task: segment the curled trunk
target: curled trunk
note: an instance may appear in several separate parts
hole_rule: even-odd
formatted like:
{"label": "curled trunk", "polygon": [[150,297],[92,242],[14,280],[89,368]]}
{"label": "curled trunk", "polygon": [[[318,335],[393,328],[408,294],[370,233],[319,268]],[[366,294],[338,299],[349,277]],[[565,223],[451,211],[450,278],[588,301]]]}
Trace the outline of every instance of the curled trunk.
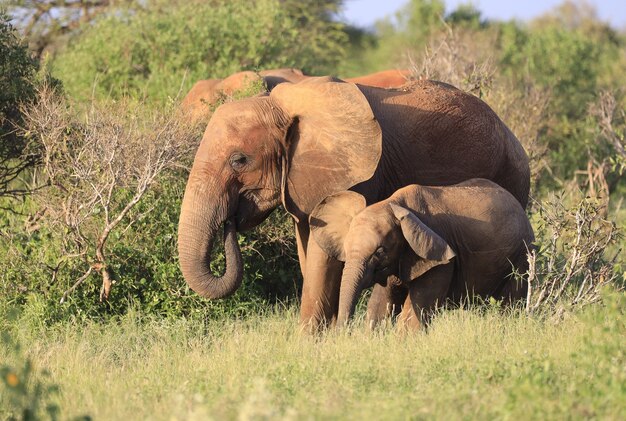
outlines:
{"label": "curled trunk", "polygon": [[[235,222],[226,219],[226,208],[217,203],[210,208],[203,204],[210,203],[209,198],[216,197],[208,193],[200,194],[187,191],[182,205],[178,234],[178,245],[180,264],[184,278],[189,286],[200,295],[207,298],[216,299],[226,297],[235,292],[242,282],[243,270],[243,264],[240,250],[237,241]],[[214,275],[210,270],[211,252],[216,233],[224,222],[224,240],[226,267],[224,274],[220,277]]]}

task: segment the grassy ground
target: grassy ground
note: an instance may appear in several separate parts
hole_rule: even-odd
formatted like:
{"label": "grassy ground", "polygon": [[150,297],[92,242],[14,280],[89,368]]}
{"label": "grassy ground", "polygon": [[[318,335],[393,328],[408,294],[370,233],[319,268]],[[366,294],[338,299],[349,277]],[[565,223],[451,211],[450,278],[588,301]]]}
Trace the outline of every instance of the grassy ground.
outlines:
{"label": "grassy ground", "polygon": [[[107,325],[66,323],[47,329],[36,328],[24,316],[9,329],[38,368],[48,368],[51,381],[61,386],[57,399],[63,419],[89,413],[95,420],[148,419],[160,420],[251,419],[573,419],[581,418],[626,419],[626,341],[625,294],[609,296],[606,306],[596,306],[581,313],[571,314],[560,321],[532,319],[519,314],[503,313],[494,308],[448,311],[438,316],[428,334],[401,335],[388,328],[369,333],[359,325],[350,332],[332,332],[316,337],[301,336],[296,329],[296,312],[293,308],[279,309],[244,320],[223,322],[204,322],[185,320],[157,320],[135,312]],[[6,381],[0,384],[0,408],[9,386]],[[2,344],[0,355],[9,355],[7,344]],[[8,416],[7,408],[0,410],[0,420]]]}

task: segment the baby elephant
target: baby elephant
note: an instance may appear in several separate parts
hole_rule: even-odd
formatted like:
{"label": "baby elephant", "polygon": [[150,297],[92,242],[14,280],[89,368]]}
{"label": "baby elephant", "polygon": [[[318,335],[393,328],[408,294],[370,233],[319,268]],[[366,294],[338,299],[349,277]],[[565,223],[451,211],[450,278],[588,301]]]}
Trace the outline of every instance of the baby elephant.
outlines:
{"label": "baby elephant", "polygon": [[502,299],[507,303],[526,296],[527,282],[517,280],[511,275],[513,268],[525,273],[527,267],[526,252],[534,240],[533,231],[524,210],[510,193],[493,182],[483,179],[472,179],[456,185],[432,187],[411,185],[398,190],[386,200],[367,206],[364,197],[352,191],[344,191],[328,197],[317,205],[309,219],[315,241],[331,256],[345,262],[340,289],[338,325],[345,324],[353,313],[361,291],[377,282],[385,285],[388,275],[396,275],[409,290],[399,321],[412,329],[418,329],[426,324],[434,309],[448,299],[458,304],[464,297],[478,296]]}

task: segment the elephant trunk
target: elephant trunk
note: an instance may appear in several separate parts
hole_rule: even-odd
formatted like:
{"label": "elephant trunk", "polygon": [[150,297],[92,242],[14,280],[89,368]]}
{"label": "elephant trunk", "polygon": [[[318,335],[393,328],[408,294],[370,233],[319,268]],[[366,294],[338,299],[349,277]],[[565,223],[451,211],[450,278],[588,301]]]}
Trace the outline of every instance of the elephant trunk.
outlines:
{"label": "elephant trunk", "polygon": [[[206,203],[216,196],[207,191],[201,192],[188,187],[183,201],[179,223],[178,236],[178,247],[181,270],[185,280],[190,287],[200,295],[206,298],[216,299],[226,297],[234,293],[241,284],[243,275],[243,262],[237,240],[235,222],[227,220],[228,206],[219,200],[211,207],[207,207]],[[226,267],[224,273],[220,278],[212,274],[210,267],[211,252],[216,232],[224,222],[224,240]]]}
{"label": "elephant trunk", "polygon": [[353,315],[362,290],[367,281],[366,277],[373,276],[365,260],[348,260],[345,264],[341,280],[339,304],[339,310],[337,322],[338,326],[345,326]]}

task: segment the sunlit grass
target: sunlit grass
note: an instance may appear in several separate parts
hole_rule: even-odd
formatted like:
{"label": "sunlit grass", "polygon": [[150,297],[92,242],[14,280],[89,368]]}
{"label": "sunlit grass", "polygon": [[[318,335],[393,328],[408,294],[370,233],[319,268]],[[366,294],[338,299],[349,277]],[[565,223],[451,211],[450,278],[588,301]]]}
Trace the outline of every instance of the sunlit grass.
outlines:
{"label": "sunlit grass", "polygon": [[607,307],[595,306],[557,322],[491,308],[448,311],[438,315],[428,333],[405,335],[386,328],[371,333],[358,324],[349,331],[332,331],[312,338],[297,331],[297,311],[293,308],[279,308],[244,320],[214,321],[155,319],[133,311],[116,322],[75,325],[67,322],[50,329],[33,329],[17,321],[16,333],[36,365],[49,369],[51,379],[60,385],[59,405],[65,417],[88,414],[95,419],[339,419],[551,419],[595,417],[607,419],[625,419],[626,381],[624,294],[609,298]]}

